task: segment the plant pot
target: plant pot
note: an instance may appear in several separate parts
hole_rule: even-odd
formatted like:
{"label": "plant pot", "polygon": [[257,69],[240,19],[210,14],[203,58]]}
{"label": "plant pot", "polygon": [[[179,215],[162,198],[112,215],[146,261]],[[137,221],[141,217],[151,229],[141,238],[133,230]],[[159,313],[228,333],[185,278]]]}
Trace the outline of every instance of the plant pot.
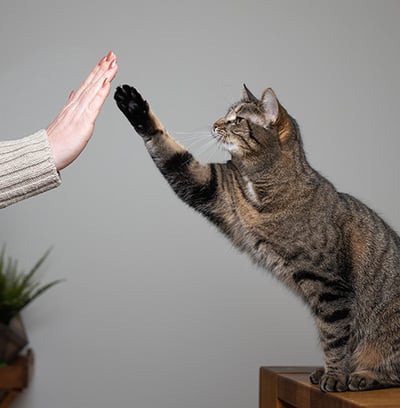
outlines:
{"label": "plant pot", "polygon": [[0,323],[0,362],[9,364],[13,361],[28,343],[27,335],[20,315],[17,315],[12,319],[8,325]]}

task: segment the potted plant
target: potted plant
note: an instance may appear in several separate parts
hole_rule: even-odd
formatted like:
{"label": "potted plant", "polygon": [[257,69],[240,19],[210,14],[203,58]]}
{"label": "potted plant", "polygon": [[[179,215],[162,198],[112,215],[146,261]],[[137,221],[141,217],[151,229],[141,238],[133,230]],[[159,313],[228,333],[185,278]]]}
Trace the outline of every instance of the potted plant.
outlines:
{"label": "potted plant", "polygon": [[36,273],[40,268],[50,253],[50,249],[40,258],[28,273],[19,270],[17,261],[10,257],[6,257],[4,246],[0,255],[0,363],[10,363],[28,343],[28,340],[24,326],[20,316],[20,312],[35,299],[53,286],[60,282],[60,280],[56,280],[44,285],[42,285],[34,279]]}

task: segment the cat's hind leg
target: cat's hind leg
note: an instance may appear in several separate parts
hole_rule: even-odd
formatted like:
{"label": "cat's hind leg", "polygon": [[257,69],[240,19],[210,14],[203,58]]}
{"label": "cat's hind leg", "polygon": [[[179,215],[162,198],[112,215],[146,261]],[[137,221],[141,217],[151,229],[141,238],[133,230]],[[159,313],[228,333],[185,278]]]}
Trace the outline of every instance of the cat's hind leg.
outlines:
{"label": "cat's hind leg", "polygon": [[359,371],[351,374],[349,380],[348,387],[350,391],[363,391],[373,389],[383,388],[387,388],[394,385],[390,385],[387,383],[379,381],[377,374],[372,371],[365,370],[363,371]]}
{"label": "cat's hind leg", "polygon": [[380,345],[372,345],[361,343],[356,349],[352,357],[352,367],[349,379],[348,388],[352,391],[361,391],[373,389],[386,388],[400,386],[400,356],[391,352],[389,347],[385,349]]}

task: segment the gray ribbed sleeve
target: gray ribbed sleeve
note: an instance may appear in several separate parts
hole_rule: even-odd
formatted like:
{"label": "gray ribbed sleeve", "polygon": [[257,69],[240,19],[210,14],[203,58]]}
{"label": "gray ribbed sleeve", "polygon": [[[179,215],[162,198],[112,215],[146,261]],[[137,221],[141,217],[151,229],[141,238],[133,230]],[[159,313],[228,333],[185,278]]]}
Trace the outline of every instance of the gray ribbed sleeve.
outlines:
{"label": "gray ribbed sleeve", "polygon": [[0,209],[21,200],[38,194],[59,186],[61,181],[52,156],[47,134],[45,130],[41,130],[32,135],[18,140],[0,142]]}

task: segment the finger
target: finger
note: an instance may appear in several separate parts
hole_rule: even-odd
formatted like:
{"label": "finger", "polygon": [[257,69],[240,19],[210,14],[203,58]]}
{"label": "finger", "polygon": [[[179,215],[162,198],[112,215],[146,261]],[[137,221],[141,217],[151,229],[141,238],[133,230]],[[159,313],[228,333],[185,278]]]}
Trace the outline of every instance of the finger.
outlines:
{"label": "finger", "polygon": [[107,78],[103,83],[100,90],[99,90],[91,101],[88,107],[88,111],[87,111],[90,116],[92,116],[91,120],[94,121],[100,111],[106,100],[110,92],[111,88],[110,82],[109,82]]}
{"label": "finger", "polygon": [[91,83],[94,83],[100,80],[106,75],[107,71],[108,71],[113,68],[113,67],[116,63],[116,56],[111,50],[106,57],[102,60],[99,66],[99,68],[92,79]]}
{"label": "finger", "polygon": [[109,82],[113,82],[112,81],[115,77],[117,73],[118,69],[118,67],[117,60],[115,59],[110,63],[109,68],[106,74],[106,76]]}
{"label": "finger", "polygon": [[111,61],[114,55],[115,54],[111,51],[110,50],[106,57],[107,62],[108,61]]}
{"label": "finger", "polygon": [[[79,98],[77,108],[81,113],[87,112],[85,113],[93,114],[96,116],[104,103],[110,91],[111,87],[110,83],[114,78],[116,74],[118,69],[118,65],[114,61],[110,66],[109,70],[94,83],[87,87],[87,89],[83,92]],[[93,120],[96,118],[94,116]]]}
{"label": "finger", "polygon": [[110,69],[108,73],[108,77],[105,78],[102,83],[100,88],[97,93],[95,93],[91,102],[91,110],[98,111],[100,110],[110,92],[111,88],[111,82],[115,77],[118,70],[118,67],[116,63],[110,65]]}
{"label": "finger", "polygon": [[99,62],[93,69],[88,76],[83,82],[78,89],[75,94],[78,99],[82,93],[86,90],[88,86],[99,79],[108,69],[110,62],[117,59],[115,55],[111,50],[106,56],[102,58]]}
{"label": "finger", "polygon": [[78,97],[79,99],[79,103],[83,105],[86,103],[90,103],[90,101],[94,98],[101,88],[106,80],[110,82],[115,78],[118,68],[118,66],[115,59],[108,64],[107,70],[103,71],[93,79],[92,83],[88,84],[88,85],[81,93]]}
{"label": "finger", "polygon": [[75,91],[71,91],[71,92],[68,99],[68,103],[71,102],[71,101],[74,97],[76,93]]}
{"label": "finger", "polygon": [[83,81],[75,93],[75,96],[77,97],[81,96],[80,95],[87,87],[93,80],[98,73],[101,67],[101,64],[103,64],[104,57],[92,70],[85,80]]}

